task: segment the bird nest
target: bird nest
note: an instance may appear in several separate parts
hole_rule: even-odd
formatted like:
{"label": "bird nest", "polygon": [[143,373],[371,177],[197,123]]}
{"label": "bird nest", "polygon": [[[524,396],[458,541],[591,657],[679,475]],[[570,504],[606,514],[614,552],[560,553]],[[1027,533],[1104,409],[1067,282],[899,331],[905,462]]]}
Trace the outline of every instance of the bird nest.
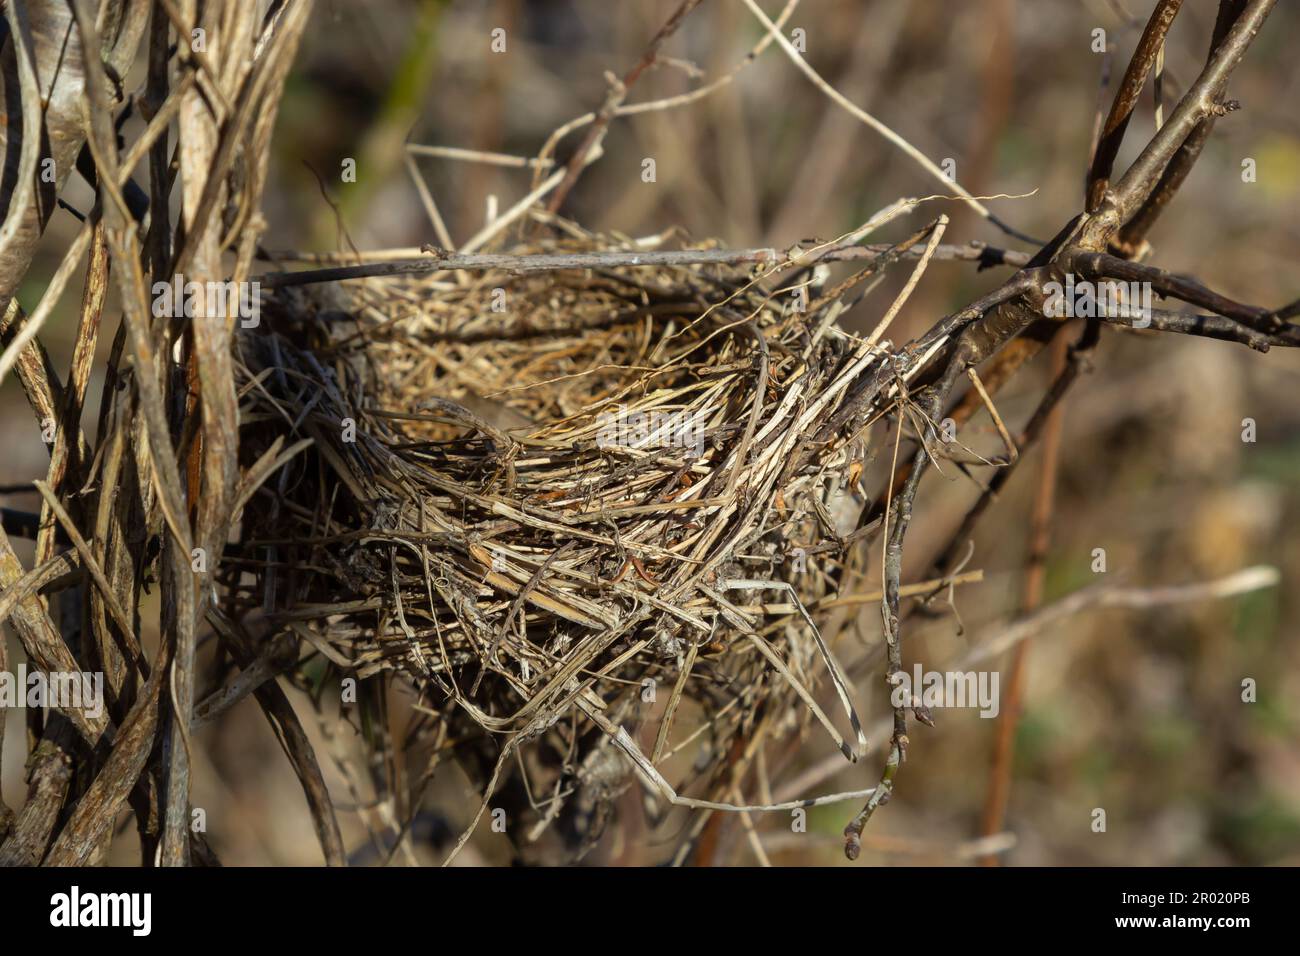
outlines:
{"label": "bird nest", "polygon": [[[822,294],[813,271],[783,256],[771,267],[719,262],[400,275],[280,291],[262,308],[266,323],[242,336],[243,455],[280,471],[249,501],[227,599],[235,615],[263,609],[278,632],[297,636],[346,677],[402,674],[488,798],[515,772],[513,754],[529,750],[530,794],[528,839],[555,822],[579,852],[591,846],[616,796],[638,775],[656,803],[734,810],[729,770],[758,727],[771,738],[822,732],[852,761],[865,741],[842,668],[811,613],[830,599],[843,551],[861,535],[853,489],[864,453],[855,440],[873,407],[848,414],[847,394],[884,352],[835,325],[851,282]],[[629,239],[574,233],[511,251],[526,256],[638,250]]]}

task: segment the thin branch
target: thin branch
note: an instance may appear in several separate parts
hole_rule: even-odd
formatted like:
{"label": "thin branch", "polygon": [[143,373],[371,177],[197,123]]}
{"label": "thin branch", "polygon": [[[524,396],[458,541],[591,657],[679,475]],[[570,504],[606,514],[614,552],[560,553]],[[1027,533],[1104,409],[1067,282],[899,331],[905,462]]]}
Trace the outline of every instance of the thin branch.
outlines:
{"label": "thin branch", "polygon": [[1087,207],[1089,211],[1096,211],[1109,186],[1112,168],[1145,82],[1163,47],[1165,37],[1184,0],[1159,0],[1145,28],[1118,88],[1093,157],[1087,192]]}
{"label": "thin branch", "polygon": [[[1166,167],[1154,189],[1120,231],[1116,244],[1126,255],[1136,255],[1148,233],[1181,186],[1197,160],[1214,126],[1217,116],[1213,112],[1200,121],[1183,142]],[[1245,7],[1245,0],[1220,0],[1218,12],[1207,59],[1212,58]]]}
{"label": "thin branch", "polygon": [[1015,442],[1021,453],[1018,459],[997,470],[993,475],[987,488],[972,507],[932,565],[932,571],[937,574],[947,573],[957,562],[959,555],[966,545],[980,519],[1015,472],[1019,464],[1025,460],[1025,452],[1037,443],[1051,418],[1053,411],[1087,365],[1088,357],[1098,341],[1098,328],[1096,322],[1088,322],[1081,339],[1069,349],[1066,365],[1055,378]]}
{"label": "thin branch", "polygon": [[1266,309],[1241,303],[1215,292],[1196,280],[1155,267],[1133,262],[1104,253],[1079,252],[1070,254],[1065,261],[1070,268],[1091,279],[1106,279],[1140,283],[1149,283],[1154,292],[1162,296],[1175,298],[1234,320],[1257,331],[1273,334],[1284,330],[1284,324],[1275,314]]}
{"label": "thin branch", "polygon": [[1151,309],[1141,320],[1130,316],[1099,315],[1098,319],[1108,324],[1137,331],[1148,330],[1197,336],[1242,344],[1260,352],[1268,352],[1271,346],[1292,347],[1300,346],[1300,341],[1294,336],[1271,336],[1256,332],[1240,323],[1220,316],[1161,309]]}
{"label": "thin branch", "polygon": [[1018,231],[995,216],[973,195],[930,160],[927,156],[892,129],[848,99],[818,73],[780,31],[754,0],[743,0],[746,5],[796,66],[802,72],[831,100],[900,149],[946,188],[955,191],[975,212],[1005,233],[1026,242],[1038,244],[1038,240]]}
{"label": "thin branch", "polygon": [[[994,622],[983,629],[966,654],[945,666],[948,671],[968,671],[999,657],[1031,637],[1061,635],[1061,622],[1088,611],[1109,608],[1144,610],[1211,600],[1222,600],[1277,586],[1282,578],[1276,568],[1265,566],[1253,566],[1214,580],[1173,586],[1129,587],[1101,584],[1077,591],[1019,620]],[[846,769],[842,758],[836,753],[822,760],[800,773],[797,779],[780,786],[774,797],[779,800],[818,786]],[[872,726],[868,734],[868,743],[872,744],[891,732],[892,718],[887,716]],[[850,671],[858,669],[860,661],[850,664]]]}
{"label": "thin branch", "polygon": [[[1056,497],[1057,474],[1059,469],[1063,408],[1059,401],[1053,407],[1046,421],[1032,513],[1021,603],[1022,614],[1031,614],[1042,602],[1046,577],[1046,568]],[[999,716],[990,784],[984,808],[981,836],[989,837],[1002,831],[1010,793],[1016,734],[1026,678],[1028,643],[1023,641],[1014,651],[1004,705]],[[1052,345],[1053,373],[1059,380],[1070,363],[1065,339],[1059,336]],[[999,861],[995,855],[983,857],[984,865],[996,865]]]}
{"label": "thin branch", "polygon": [[[480,271],[501,270],[516,274],[577,269],[606,269],[622,267],[652,268],[688,265],[738,265],[780,263],[796,258],[800,268],[819,263],[876,259],[894,247],[876,243],[867,245],[836,246],[817,252],[790,253],[773,248],[654,250],[619,250],[583,253],[517,255],[495,253],[473,254],[433,254],[427,259],[398,260],[293,272],[274,272],[252,277],[265,289],[368,278],[428,274],[447,271]],[[1000,265],[1019,267],[1029,262],[1029,254],[973,243],[966,245],[938,245],[929,257],[938,260],[977,262],[981,269]],[[898,257],[919,258],[925,253],[920,249],[902,252]]]}
{"label": "thin branch", "polygon": [[654,36],[642,57],[622,78],[611,91],[590,129],[568,163],[563,178],[548,201],[547,210],[552,213],[558,211],[584,169],[603,136],[619,105],[644,72],[655,63],[658,53],[665,41],[677,31],[683,21],[699,4],[702,0],[683,0],[680,6]]}
{"label": "thin branch", "polygon": [[1277,0],[1251,0],[1248,8],[1237,20],[1202,72],[1183,97],[1164,125],[1143,150],[1135,162],[1108,193],[1084,237],[1084,246],[1099,249],[1105,246],[1101,239],[1110,237],[1155,191],[1159,178],[1179,148],[1200,122],[1227,109],[1220,99],[1226,81],[1247,51]]}

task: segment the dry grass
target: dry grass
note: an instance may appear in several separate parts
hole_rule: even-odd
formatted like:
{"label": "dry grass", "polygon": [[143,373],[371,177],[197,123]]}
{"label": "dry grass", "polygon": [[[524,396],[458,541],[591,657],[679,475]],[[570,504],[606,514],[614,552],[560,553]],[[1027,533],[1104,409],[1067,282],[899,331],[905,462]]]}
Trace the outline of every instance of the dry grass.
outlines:
{"label": "dry grass", "polygon": [[[854,484],[867,450],[854,429],[830,428],[850,384],[872,366],[888,367],[886,343],[860,340],[840,330],[834,319],[869,276],[938,230],[937,222],[823,295],[809,263],[831,246],[753,269],[733,265],[619,266],[578,270],[389,277],[342,285],[281,290],[266,311],[278,332],[243,335],[242,448],[249,461],[273,457],[300,439],[312,445],[245,507],[240,559],[228,561],[227,613],[236,620],[256,610],[316,648],[344,675],[400,670],[420,687],[426,706],[450,739],[503,741],[498,769],[521,741],[534,740],[578,766],[613,739],[657,795],[681,802],[728,805],[738,761],[748,762],[763,740],[818,725],[847,759],[856,760],[864,740],[842,671],[806,610],[837,589],[813,554],[836,559],[863,535],[850,533],[863,500]],[[625,260],[668,241],[589,235],[566,222],[567,236],[511,249],[519,257],[600,251]],[[618,727],[621,720],[662,694],[670,702],[649,760]],[[653,766],[681,749],[694,759],[670,792]],[[832,720],[814,696],[829,676],[844,713]],[[565,800],[561,796],[534,809],[542,827],[564,816]],[[689,735],[671,719],[683,701],[702,717]],[[865,423],[898,399],[893,388],[858,413]],[[557,765],[537,788],[558,790],[564,776]],[[689,784],[704,800],[674,797]],[[579,850],[599,834],[577,833]]]}
{"label": "dry grass", "polygon": [[[792,0],[774,23],[747,2],[766,32],[743,61],[683,97],[624,102],[698,0],[684,0],[596,110],[562,126],[532,159],[469,150],[431,154],[533,168],[532,190],[457,246],[408,151],[401,153],[441,249],[334,256],[371,265],[268,278],[262,325],[240,330],[233,312],[157,314],[153,280],[246,281],[254,258],[292,260],[259,247],[272,122],[310,3],[201,11],[212,47],[187,50],[188,12],[139,0],[108,19],[84,1],[28,21],[10,4],[24,115],[20,181],[0,236],[0,291],[5,299],[0,381],[12,369],[42,425],[57,424],[37,514],[5,526],[37,531],[30,571],[0,535],[0,602],[28,658],[45,671],[106,671],[108,711],[91,721],[77,709],[28,716],[29,796],[16,816],[0,803],[0,862],[86,863],[105,856],[127,804],[138,821],[141,857],[173,866],[214,859],[204,835],[191,829],[191,733],[255,694],[300,779],[328,863],[349,859],[314,750],[277,678],[310,690],[328,724],[338,688],[366,743],[366,786],[351,777],[356,805],[376,808],[375,844],[400,849],[437,766],[454,759],[482,791],[481,806],[447,859],[455,858],[489,809],[508,813],[515,848],[559,844],[538,860],[579,859],[593,848],[635,773],[644,785],[652,826],[673,806],[695,807],[672,858],[711,861],[723,812],[737,815],[756,858],[768,861],[751,814],[867,798],[844,834],[851,859],[907,755],[909,718],[931,722],[918,700],[891,700],[877,787],[818,797],[812,789],[835,772],[822,762],[782,787],[766,760],[822,744],[838,768],[861,757],[868,743],[843,666],[847,607],[878,606],[882,638],[858,659],[897,686],[903,671],[903,626],[924,600],[980,575],[961,569],[972,529],[1069,389],[1106,323],[1132,329],[1127,314],[1091,317],[1018,436],[1003,423],[993,399],[1043,344],[1075,326],[1049,318],[1043,290],[1064,274],[1144,283],[1187,310],[1158,309],[1150,328],[1268,348],[1300,345],[1295,308],[1248,305],[1145,261],[1146,235],[1195,161],[1215,122],[1237,107],[1219,96],[1269,12],[1271,0],[1222,4],[1204,67],[1127,171],[1113,169],[1137,97],[1158,61],[1177,2],[1148,23],[1094,147],[1088,198],[1034,254],[940,245],[948,220],[942,215],[895,245],[863,247],[862,239],[926,201],[901,200],[842,238],[791,251],[706,249],[673,231],[644,240],[590,232],[556,215],[618,117],[680,107],[730,83],[771,41],[837,106],[944,182],[944,197],[1022,239],[917,149],[825,81],[783,35]],[[84,144],[97,197],[30,315],[14,299],[56,190],[28,188],[40,152],[35,66],[63,57],[59,36],[77,37],[49,109],[62,185]],[[923,476],[987,467],[994,477],[918,583],[903,584],[903,546]],[[934,257],[1017,267],[1010,279],[897,347],[886,337]],[[69,373],[60,381],[40,336],[86,254],[90,255]],[[839,323],[889,267],[907,262],[911,275],[860,337]],[[1219,597],[1273,584],[1277,577],[1253,572],[1213,587],[1127,592],[1124,607]],[[111,285],[122,311],[93,434],[86,396]],[[128,147],[117,140],[127,92],[118,80],[148,47],[148,77],[137,103],[147,124]],[[978,456],[952,433],[986,410],[1003,448]],[[418,719],[395,740],[387,696],[398,685],[416,688]],[[879,548],[879,588],[860,592],[865,547]],[[849,261],[856,272],[828,287],[827,261]],[[411,104],[389,111],[383,139],[404,123]],[[581,129],[582,141],[561,165],[558,143]],[[993,831],[967,855],[1009,845]],[[130,177],[148,159],[149,196]],[[988,657],[1010,645],[993,640],[971,652]]]}

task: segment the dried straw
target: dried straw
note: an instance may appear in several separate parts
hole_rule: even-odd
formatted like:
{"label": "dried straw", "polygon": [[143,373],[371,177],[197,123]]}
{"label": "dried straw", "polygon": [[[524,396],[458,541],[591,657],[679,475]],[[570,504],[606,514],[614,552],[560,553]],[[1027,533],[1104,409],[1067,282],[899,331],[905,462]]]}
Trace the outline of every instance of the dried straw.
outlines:
{"label": "dried straw", "polygon": [[[243,450],[250,460],[281,460],[296,442],[312,443],[247,502],[240,552],[225,564],[228,612],[233,618],[264,608],[278,629],[301,637],[342,672],[362,678],[393,669],[407,676],[456,741],[487,740],[497,763],[485,804],[504,763],[521,743],[547,737],[555,753],[572,753],[554,787],[581,790],[586,757],[613,743],[648,787],[673,803],[728,810],[736,742],[752,748],[755,733],[792,733],[816,723],[848,760],[857,760],[864,741],[847,682],[807,609],[836,589],[806,554],[841,555],[860,535],[845,538],[844,503],[859,511],[842,479],[862,466],[861,426],[897,398],[885,342],[855,339],[835,324],[846,300],[868,276],[942,233],[942,220],[878,257],[826,295],[804,263],[825,249],[749,269],[715,262],[552,271],[487,270],[459,283],[443,272],[278,290],[262,311],[271,326],[241,339]],[[566,222],[565,237],[510,250],[517,257],[640,249],[624,237],[591,235]],[[661,691],[669,702],[650,758],[622,727]],[[886,387],[846,420],[846,391],[875,365]],[[834,718],[817,703],[816,688],[829,678],[843,712]],[[693,758],[673,786],[658,768],[680,750]],[[697,718],[694,733],[674,732],[673,718],[684,703]],[[564,814],[553,804],[538,814],[538,830]],[[704,798],[678,797],[689,786]]]}

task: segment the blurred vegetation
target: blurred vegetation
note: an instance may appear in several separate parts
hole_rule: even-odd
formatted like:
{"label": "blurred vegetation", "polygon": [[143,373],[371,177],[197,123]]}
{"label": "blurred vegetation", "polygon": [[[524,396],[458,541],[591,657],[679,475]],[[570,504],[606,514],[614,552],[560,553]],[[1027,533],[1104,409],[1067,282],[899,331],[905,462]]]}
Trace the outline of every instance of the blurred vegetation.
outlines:
{"label": "blurred vegetation", "polygon": [[[1281,569],[1284,586],[1230,601],[1150,611],[1089,611],[1034,640],[1007,827],[1019,838],[1007,862],[1029,864],[1300,864],[1300,534],[1300,356],[1201,340],[1105,333],[1090,374],[1068,398],[1047,600],[1095,583],[1090,553],[1106,548],[1109,577],[1135,586],[1187,582],[1265,563]],[[622,75],[674,8],[677,0],[320,1],[283,99],[267,200],[267,249],[346,250],[338,224],[361,250],[437,242],[402,162],[404,141],[535,155],[552,129],[602,103],[606,70]],[[1138,35],[1121,11],[1144,19],[1151,4],[1130,0],[982,0],[960,4],[922,0],[807,0],[789,23],[806,31],[808,59],[829,81],[935,159],[955,158],[959,180],[978,194],[1033,194],[990,202],[997,215],[1045,239],[1079,208],[1103,59],[1089,49],[1093,27],[1106,28],[1120,71]],[[933,194],[936,184],[877,136],[833,106],[772,48],[716,95],[679,110],[618,119],[563,211],[590,228],[645,235],[673,226],[735,245],[779,245],[845,233],[897,197]],[[1221,122],[1189,181],[1152,236],[1153,261],[1240,299],[1276,306],[1299,298],[1300,76],[1293,59],[1300,8],[1280,3],[1230,86],[1244,108]],[[214,819],[237,814],[240,827],[213,826],[211,841],[227,863],[318,863],[297,784],[259,714],[241,708],[199,738],[194,800]],[[872,822],[865,862],[944,862],[951,852],[900,853],[889,839],[954,848],[978,834],[995,726],[969,712],[939,712],[937,729],[915,728],[909,761],[891,805]],[[1017,604],[1033,473],[1023,468],[981,526],[970,567],[985,569],[986,583],[958,591],[965,636],[945,617],[911,633],[906,664],[950,661],[985,624],[1006,618]],[[659,65],[636,86],[631,103],[687,91],[699,83],[684,62],[713,77],[737,64],[761,34],[739,1],[707,0],[665,50],[679,65]],[[456,242],[481,226],[489,195],[504,209],[529,191],[529,171],[422,158],[416,160]],[[934,263],[892,333],[907,338],[998,280],[963,263]],[[1200,70],[1216,4],[1188,3],[1167,44],[1167,104]],[[15,382],[5,386],[0,484],[30,480],[45,468]],[[928,510],[908,537],[917,572],[979,490],[968,481],[932,481]],[[843,806],[812,811],[808,838],[772,840],[776,863],[839,864]],[[945,240],[1024,247],[947,201],[890,228],[897,239],[942,210],[954,218]],[[30,309],[77,223],[59,211],[19,300]],[[1048,372],[1043,362],[997,399],[1014,432]],[[450,773],[428,802],[462,807],[449,832],[466,823],[479,797]],[[58,367],[67,364],[74,316],[55,315],[43,334]],[[889,301],[904,276],[885,281],[849,318],[863,324]],[[720,862],[753,862],[739,825],[727,828]],[[604,862],[651,862],[657,850],[611,842]],[[1121,165],[1154,122],[1149,89],[1138,112]],[[463,862],[504,860],[489,834],[480,833]],[[825,791],[869,785],[860,766],[826,782]],[[490,32],[500,26],[509,38],[505,54],[489,52]],[[862,616],[861,639],[877,640],[878,614]],[[1108,833],[1090,831],[1092,808],[1107,809]],[[863,699],[877,716],[888,705],[873,685]],[[1258,681],[1258,703],[1242,704],[1241,681]],[[641,182],[640,163],[656,158],[658,182]],[[980,416],[970,428],[997,446],[989,420]],[[339,181],[344,159],[357,160],[357,183]],[[1241,441],[1242,419],[1257,421],[1258,442]],[[1242,182],[1241,160],[1256,159],[1257,182]],[[4,495],[5,504],[31,509],[33,495]],[[789,824],[775,813],[763,829],[780,835]],[[825,755],[813,737],[807,763]],[[580,133],[559,146],[564,162]]]}

